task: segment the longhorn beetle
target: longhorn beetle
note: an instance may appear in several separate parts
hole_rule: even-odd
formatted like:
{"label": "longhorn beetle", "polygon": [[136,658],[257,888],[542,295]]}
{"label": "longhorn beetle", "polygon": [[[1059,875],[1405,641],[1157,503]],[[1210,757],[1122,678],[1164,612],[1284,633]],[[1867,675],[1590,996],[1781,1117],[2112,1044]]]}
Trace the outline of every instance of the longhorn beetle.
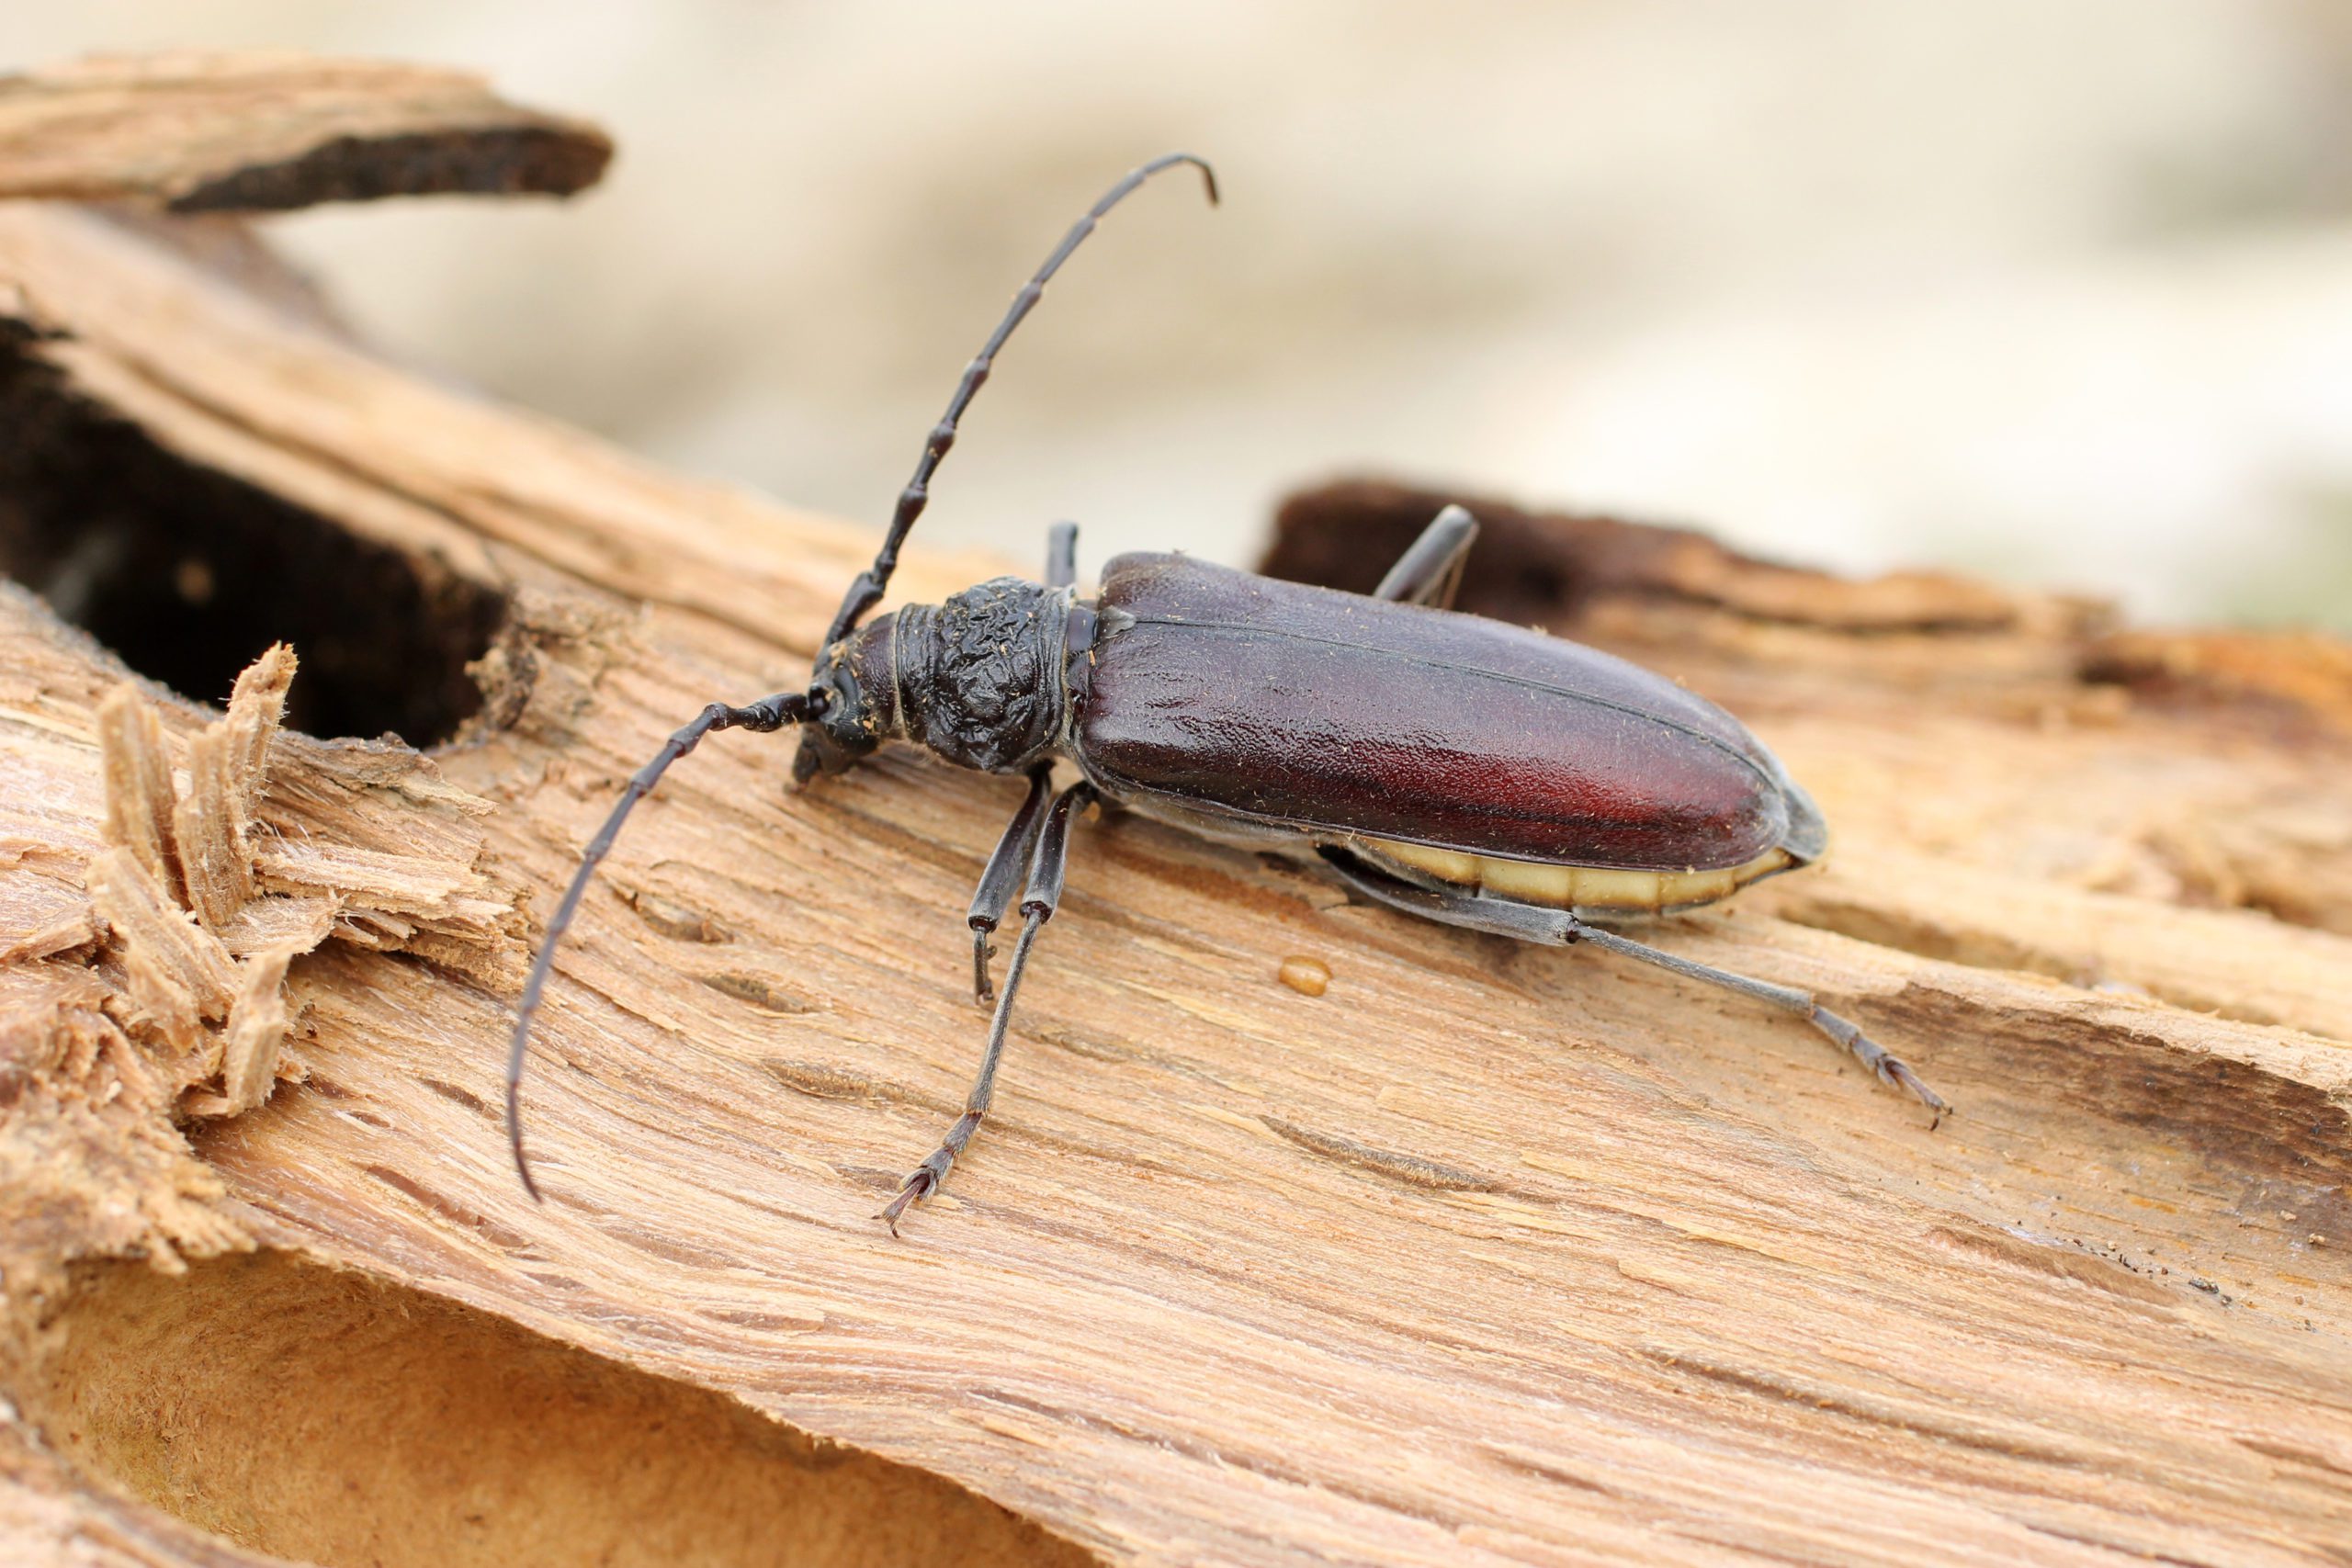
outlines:
{"label": "longhorn beetle", "polygon": [[[1268,579],[1171,554],[1128,554],[1109,561],[1096,599],[1077,594],[1074,524],[1050,529],[1043,584],[1008,577],[872,619],[931,484],[996,355],[1066,261],[1114,206],[1159,171],[1190,164],[1217,201],[1214,171],[1198,157],[1174,152],[1130,171],[1080,220],[1016,296],[931,431],[874,563],[849,586],[804,690],[705,708],[630,779],[557,907],[521,997],[506,1070],[506,1112],[514,1159],[526,1190],[540,1197],[524,1156],[518,1095],[530,1028],[560,938],[628,813],[673,763],[714,730],[800,728],[793,782],[847,770],[887,740],[910,740],[962,767],[1026,777],[1028,794],[987,863],[969,908],[976,999],[990,1000],[989,938],[1015,902],[1022,921],[964,1112],[878,1215],[895,1231],[906,1208],[937,1190],[989,1111],[1013,1003],[1038,933],[1060,900],[1072,818],[1100,800],[1228,841],[1316,858],[1362,897],[1447,924],[1549,944],[1586,942],[1794,1012],[1939,1116],[1949,1108],[1910,1068],[1805,992],[1724,971],[1640,943],[1594,922],[1690,908],[1820,858],[1827,841],[1823,816],[1774,757],[1728,714],[1656,674],[1600,651],[1448,608],[1477,526],[1463,507],[1445,506],[1368,597]],[[1071,763],[1080,777],[1056,792],[1055,762]]]}

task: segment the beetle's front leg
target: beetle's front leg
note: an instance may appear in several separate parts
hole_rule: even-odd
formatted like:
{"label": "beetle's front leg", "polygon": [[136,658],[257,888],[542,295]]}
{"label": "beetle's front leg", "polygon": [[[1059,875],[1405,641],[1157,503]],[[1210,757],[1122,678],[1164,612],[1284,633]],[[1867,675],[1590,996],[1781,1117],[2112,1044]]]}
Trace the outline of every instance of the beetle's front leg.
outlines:
{"label": "beetle's front leg", "polygon": [[1484,897],[1472,892],[1422,887],[1388,875],[1341,849],[1325,845],[1320,855],[1350,887],[1390,907],[1441,922],[1531,942],[1566,945],[1581,942],[1746,995],[1799,1016],[1860,1060],[1884,1085],[1910,1092],[1933,1113],[1935,1125],[1952,1107],[1902,1060],[1884,1050],[1850,1021],[1821,1006],[1808,991],[1770,983],[1690,960],[1581,921],[1566,910]]}
{"label": "beetle's front leg", "polygon": [[992,997],[989,968],[990,953],[989,937],[995,931],[1022,876],[1029,868],[1045,821],[1050,793],[1050,766],[1042,765],[1030,772],[1030,791],[991,854],[974,896],[967,917],[974,939],[974,990],[976,1002],[984,1006]]}
{"label": "beetle's front leg", "polygon": [[899,1220],[910,1205],[936,1191],[976,1132],[991,1104],[996,1075],[1007,1036],[1012,1010],[1035,937],[1056,908],[1064,886],[1070,819],[1096,798],[1091,784],[1080,781],[1055,798],[1039,834],[1021,908],[1024,922],[995,1010],[982,1061],[961,1113],[936,1150],[908,1176],[900,1190],[878,1214],[897,1235]]}

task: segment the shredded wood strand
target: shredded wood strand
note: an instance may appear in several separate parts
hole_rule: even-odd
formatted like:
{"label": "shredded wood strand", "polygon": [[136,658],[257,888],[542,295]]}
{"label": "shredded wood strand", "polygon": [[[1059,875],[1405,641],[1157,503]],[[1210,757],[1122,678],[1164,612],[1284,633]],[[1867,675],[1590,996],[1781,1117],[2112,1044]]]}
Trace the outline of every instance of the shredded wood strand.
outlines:
{"label": "shredded wood strand", "polygon": [[266,1100],[273,1086],[280,1050],[289,1022],[283,985],[289,961],[305,949],[290,944],[265,951],[243,964],[243,983],[228,1018],[222,1077],[228,1114],[238,1114],[256,1108]]}
{"label": "shredded wood strand", "polygon": [[97,707],[107,807],[106,836],[109,841],[128,849],[176,899],[185,890],[173,819],[175,795],[162,726],[154,708],[128,682],[110,691]]}

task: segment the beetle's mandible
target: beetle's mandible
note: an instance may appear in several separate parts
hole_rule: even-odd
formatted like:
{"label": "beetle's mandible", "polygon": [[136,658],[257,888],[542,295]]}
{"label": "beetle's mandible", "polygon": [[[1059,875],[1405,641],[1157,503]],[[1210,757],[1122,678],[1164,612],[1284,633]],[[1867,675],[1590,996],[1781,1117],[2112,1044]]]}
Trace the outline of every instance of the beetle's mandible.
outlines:
{"label": "beetle's mandible", "polygon": [[[1072,819],[1098,799],[1227,840],[1316,857],[1357,895],[1430,919],[1537,942],[1588,942],[1794,1012],[1939,1117],[1948,1105],[1906,1066],[1806,993],[1687,961],[1593,922],[1693,908],[1821,857],[1827,840],[1822,815],[1773,756],[1728,714],[1650,671],[1590,649],[1447,608],[1477,526],[1462,507],[1445,507],[1369,597],[1270,580],[1173,555],[1131,554],[1109,561],[1095,600],[1077,596],[1074,524],[1051,529],[1043,582],[998,578],[935,605],[908,605],[869,622],[963,415],[1001,349],[1065,261],[1113,207],[1159,171],[1190,164],[1218,196],[1209,164],[1178,152],[1132,170],[1080,219],[1016,297],[931,432],[874,563],[847,590],[806,689],[703,710],[632,777],[551,917],[519,1004],[507,1066],[506,1110],[514,1158],[526,1190],[540,1196],[524,1156],[518,1098],[530,1027],[561,937],[628,814],[674,761],[717,728],[800,729],[794,781],[847,769],[888,740],[913,741],[959,766],[1027,777],[1028,794],[986,864],[969,909],[976,997],[990,998],[990,934],[1015,911],[1021,925],[965,1111],[879,1214],[895,1230],[908,1206],[937,1190],[989,1111],[1012,1005],[1037,936],[1060,899]],[[1057,792],[1057,762],[1080,775]]]}

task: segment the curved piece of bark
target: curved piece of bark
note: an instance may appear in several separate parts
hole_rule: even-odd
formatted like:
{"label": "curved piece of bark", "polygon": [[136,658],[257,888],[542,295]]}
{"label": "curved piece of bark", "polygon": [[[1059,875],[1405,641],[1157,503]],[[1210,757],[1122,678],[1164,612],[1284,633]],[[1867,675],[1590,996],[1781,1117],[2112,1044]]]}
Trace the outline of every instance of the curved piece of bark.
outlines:
{"label": "curved piece of bark", "polygon": [[[1558,618],[1599,599],[1649,596],[1715,606],[1752,618],[1826,626],[1850,632],[2002,630],[2014,626],[2027,599],[1947,572],[1905,571],[1860,582],[1745,556],[1698,531],[1629,521],[1603,514],[1532,511],[1503,500],[1461,496],[1480,521],[1481,535],[1458,592],[1457,604],[1510,619]],[[1350,479],[1300,492],[1283,502],[1261,569],[1266,574],[1370,593],[1385,570],[1454,493],[1375,479]],[[2044,608],[2078,615],[2092,607],[2045,599]]]}
{"label": "curved piece of bark", "polygon": [[[2324,1563],[2352,1540],[2352,948],[2324,880],[2347,855],[2342,742],[2321,728],[2287,733],[2195,694],[2084,683],[2095,615],[1961,584],[1855,608],[1855,596],[1618,536],[1648,565],[1616,570],[1555,623],[1679,675],[1742,714],[1818,795],[1840,835],[1838,860],[1657,939],[1707,962],[1811,987],[1904,1052],[1962,1107],[1939,1132],[1796,1023],[1592,953],[1540,951],[1349,905],[1327,881],[1132,819],[1079,832],[1062,912],[1023,995],[997,1110],[944,1194],[896,1243],[870,1216],[960,1101],[982,1019],[971,1008],[962,915],[1014,784],[892,755],[787,798],[787,748],[754,736],[714,738],[632,822],[566,947],[529,1089],[543,1209],[521,1194],[503,1158],[496,1107],[506,997],[443,967],[331,942],[288,964],[288,1007],[304,1020],[307,1082],[130,1171],[129,1190],[220,1226],[214,1249],[245,1241],[383,1282],[339,1343],[398,1343],[395,1319],[455,1314],[575,1354],[549,1385],[718,1391],[759,1414],[771,1441],[918,1473],[1112,1562]],[[65,211],[0,210],[0,305],[55,396],[107,410],[173,462],[497,587],[510,613],[469,739],[437,759],[450,786],[497,803],[475,826],[502,877],[541,890],[543,913],[622,779],[704,701],[778,690],[801,671],[870,536],[689,484],[544,423],[405,378],[281,315],[139,235]],[[353,1311],[329,1271],[195,1262],[189,1291],[87,1268],[51,1296],[12,1301],[6,1380],[49,1431],[89,1439],[70,1455],[254,1549],[334,1556],[289,1499],[325,1495],[316,1467],[349,1456],[298,1438],[322,1382],[212,1402],[173,1430],[217,1447],[139,1449],[132,1437],[155,1387],[182,1387],[220,1314],[264,1286],[287,1310]],[[80,878],[106,841],[99,699],[119,672],[17,596],[0,601],[0,910]],[[83,1016],[104,964],[52,951],[8,966],[17,1017]],[[2321,919],[2219,906],[2222,881],[2299,842]],[[447,1561],[447,1543],[360,1504],[334,1551],[388,1562]],[[574,1494],[485,1457],[502,1533]],[[434,1498],[430,1443],[386,1445],[378,1495]],[[961,587],[991,565],[910,555],[911,597]],[[674,1427],[637,1416],[594,1428],[655,1461]],[[70,1040],[17,1060],[28,1088],[64,1081]],[[479,1399],[484,1363],[402,1354]],[[74,1337],[140,1324],[115,1372]],[[0,1154],[59,1147],[47,1123],[0,1125]],[[130,1249],[55,1224],[18,1245]],[[855,1544],[898,1505],[825,1515]],[[1276,977],[1311,959],[1329,973],[1311,998]],[[192,1499],[175,1453],[220,1454]],[[80,1100],[75,1137],[121,1136]]]}
{"label": "curved piece of bark", "polygon": [[181,211],[277,211],[330,202],[439,193],[571,195],[595,183],[611,156],[611,141],[594,126],[519,107],[496,96],[480,76],[446,68],[280,53],[193,53],[93,59],[0,79],[0,197],[142,201]]}

